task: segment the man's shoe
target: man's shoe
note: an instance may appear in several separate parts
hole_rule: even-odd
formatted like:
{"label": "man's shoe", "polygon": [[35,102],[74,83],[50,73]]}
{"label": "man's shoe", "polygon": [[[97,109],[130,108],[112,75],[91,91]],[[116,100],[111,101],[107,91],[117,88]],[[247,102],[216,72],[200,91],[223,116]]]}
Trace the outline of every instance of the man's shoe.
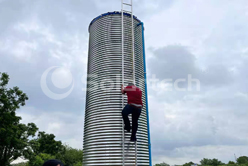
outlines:
{"label": "man's shoe", "polygon": [[125,131],[130,132],[130,128],[127,128],[125,125],[124,130],[127,130]]}
{"label": "man's shoe", "polygon": [[136,142],[137,138],[136,140],[136,137],[132,137],[131,136],[130,141],[135,142]]}

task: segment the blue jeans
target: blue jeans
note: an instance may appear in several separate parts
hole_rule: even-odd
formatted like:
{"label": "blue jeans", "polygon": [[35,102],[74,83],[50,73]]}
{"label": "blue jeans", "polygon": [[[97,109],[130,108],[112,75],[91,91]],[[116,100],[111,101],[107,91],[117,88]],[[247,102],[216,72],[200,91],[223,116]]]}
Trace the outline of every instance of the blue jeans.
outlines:
{"label": "blue jeans", "polygon": [[122,116],[124,121],[125,127],[125,129],[130,130],[130,122],[128,116],[130,114],[132,114],[132,131],[131,140],[135,140],[136,142],[136,134],[138,126],[138,120],[141,113],[141,108],[139,108],[132,106],[128,104],[127,104],[122,111]]}

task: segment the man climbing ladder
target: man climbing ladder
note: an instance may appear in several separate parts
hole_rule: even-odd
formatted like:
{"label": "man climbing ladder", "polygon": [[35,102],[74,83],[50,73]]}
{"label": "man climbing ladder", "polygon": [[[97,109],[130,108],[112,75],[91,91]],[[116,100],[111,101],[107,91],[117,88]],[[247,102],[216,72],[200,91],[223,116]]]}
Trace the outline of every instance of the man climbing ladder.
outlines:
{"label": "man climbing ladder", "polygon": [[125,130],[128,132],[130,132],[131,126],[130,127],[130,122],[128,116],[130,114],[132,114],[132,132],[130,140],[135,142],[137,140],[136,138],[136,134],[138,127],[138,120],[143,106],[142,99],[142,91],[132,83],[129,83],[127,87],[123,89],[123,85],[122,84],[121,90],[122,94],[127,94],[128,102],[128,103],[124,108],[122,111],[122,115],[125,126],[124,129]]}

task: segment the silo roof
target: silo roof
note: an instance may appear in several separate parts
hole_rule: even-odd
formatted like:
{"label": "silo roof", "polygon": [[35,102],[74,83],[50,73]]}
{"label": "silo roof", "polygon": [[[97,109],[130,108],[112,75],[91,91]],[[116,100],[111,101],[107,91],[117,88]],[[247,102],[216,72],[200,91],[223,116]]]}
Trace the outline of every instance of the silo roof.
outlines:
{"label": "silo roof", "polygon": [[[90,29],[90,27],[94,22],[100,18],[108,15],[112,15],[116,14],[121,15],[122,12],[118,11],[113,11],[115,12],[108,12],[100,15],[92,20],[89,26]],[[124,15],[132,17],[131,16],[131,14],[129,13],[123,12]],[[133,18],[139,22],[141,22],[137,17],[133,15]]]}

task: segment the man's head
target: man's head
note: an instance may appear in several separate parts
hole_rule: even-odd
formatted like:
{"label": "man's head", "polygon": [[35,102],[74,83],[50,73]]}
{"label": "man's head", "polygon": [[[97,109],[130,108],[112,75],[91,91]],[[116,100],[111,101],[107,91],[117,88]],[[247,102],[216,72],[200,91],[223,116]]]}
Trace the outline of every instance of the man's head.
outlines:
{"label": "man's head", "polygon": [[128,82],[128,86],[134,86],[134,84],[130,82],[129,84]]}
{"label": "man's head", "polygon": [[53,160],[49,160],[44,163],[43,166],[64,166],[64,164],[62,162],[58,160],[52,159]]}

